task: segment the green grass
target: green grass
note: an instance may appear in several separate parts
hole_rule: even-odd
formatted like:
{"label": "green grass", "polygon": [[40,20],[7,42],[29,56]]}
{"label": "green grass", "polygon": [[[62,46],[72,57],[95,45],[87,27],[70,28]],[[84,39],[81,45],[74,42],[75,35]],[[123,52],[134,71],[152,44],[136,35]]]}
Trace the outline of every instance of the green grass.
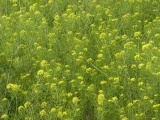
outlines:
{"label": "green grass", "polygon": [[77,1],[73,0],[66,1],[60,0],[3,0],[0,4],[0,95],[0,118],[8,120],[160,120],[160,93],[159,89],[160,85],[160,45],[159,41],[160,37],[160,3],[156,0],[81,0]]}

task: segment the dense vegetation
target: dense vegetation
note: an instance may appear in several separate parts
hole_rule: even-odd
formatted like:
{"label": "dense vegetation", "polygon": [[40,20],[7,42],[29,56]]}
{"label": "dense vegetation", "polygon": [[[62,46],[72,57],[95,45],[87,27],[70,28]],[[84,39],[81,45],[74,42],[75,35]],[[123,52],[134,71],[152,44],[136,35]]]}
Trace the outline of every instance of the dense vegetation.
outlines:
{"label": "dense vegetation", "polygon": [[1,119],[16,120],[159,120],[160,118],[160,43],[160,4],[158,0],[1,0],[0,5],[0,115]]}

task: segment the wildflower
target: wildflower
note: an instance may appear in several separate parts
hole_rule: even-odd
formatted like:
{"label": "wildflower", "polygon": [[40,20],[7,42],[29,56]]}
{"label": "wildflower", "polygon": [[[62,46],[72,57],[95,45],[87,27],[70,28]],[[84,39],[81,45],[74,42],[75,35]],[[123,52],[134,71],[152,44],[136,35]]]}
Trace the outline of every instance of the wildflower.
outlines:
{"label": "wildflower", "polygon": [[140,54],[138,54],[134,56],[134,59],[137,60],[142,60],[142,56],[141,58]]}
{"label": "wildflower", "polygon": [[127,35],[125,33],[123,36],[122,34],[122,39],[126,39],[127,37]]}
{"label": "wildflower", "polygon": [[27,101],[24,105],[25,108],[29,107],[31,103]]}
{"label": "wildflower", "polygon": [[89,91],[93,91],[95,86],[93,85],[95,84],[92,84],[88,86],[87,90]]}
{"label": "wildflower", "polygon": [[68,93],[67,96],[70,97],[74,94],[71,93]]}
{"label": "wildflower", "polygon": [[104,80],[103,80],[99,83],[102,85],[106,84],[108,83]]}
{"label": "wildflower", "polygon": [[128,120],[128,118],[127,117],[123,117],[122,120]]}
{"label": "wildflower", "polygon": [[42,47],[40,46],[38,46],[37,49],[38,50],[42,49]]}
{"label": "wildflower", "polygon": [[152,61],[157,60],[158,57],[156,56],[154,56],[150,59],[152,59]]}
{"label": "wildflower", "polygon": [[140,69],[145,65],[142,63],[138,65],[139,70]]}
{"label": "wildflower", "polygon": [[8,115],[6,114],[4,114],[0,117],[3,119],[7,119],[8,117]]}
{"label": "wildflower", "polygon": [[58,116],[60,118],[64,117],[63,116],[63,115],[62,111],[58,111],[57,117]]}
{"label": "wildflower", "polygon": [[42,67],[48,66],[47,65],[47,61],[46,60],[42,60],[40,64],[41,66]]}
{"label": "wildflower", "polygon": [[44,72],[44,76],[42,77],[46,78],[50,77],[50,76],[49,72]]}
{"label": "wildflower", "polygon": [[42,108],[45,108],[47,106],[47,102],[42,102],[41,105]]}
{"label": "wildflower", "polygon": [[150,70],[151,68],[151,62],[148,62],[146,65],[146,70]]}
{"label": "wildflower", "polygon": [[153,105],[153,108],[159,108],[160,106],[160,104],[157,104]]}
{"label": "wildflower", "polygon": [[83,80],[83,77],[81,76],[76,77],[80,80]]}
{"label": "wildflower", "polygon": [[54,1],[53,0],[49,0],[48,3],[49,4],[53,3]]}
{"label": "wildflower", "polygon": [[150,48],[151,44],[146,44],[142,46],[142,51],[148,50]]}
{"label": "wildflower", "polygon": [[98,9],[98,10],[102,8],[101,5],[96,5],[96,9]]}
{"label": "wildflower", "polygon": [[[63,115],[67,115],[67,112],[65,111],[64,110]],[[77,109],[76,108],[76,110],[77,110]]]}
{"label": "wildflower", "polygon": [[133,105],[133,103],[128,103],[127,107],[132,107]]}
{"label": "wildflower", "polygon": [[54,19],[56,20],[54,21],[58,21],[60,18],[60,16],[59,15],[55,15]]}
{"label": "wildflower", "polygon": [[73,97],[72,102],[75,104],[80,101],[78,97]]}
{"label": "wildflower", "polygon": [[135,32],[134,35],[134,37],[139,37],[141,34],[141,32]]}
{"label": "wildflower", "polygon": [[87,61],[87,63],[91,63],[93,61],[92,58],[88,58]]}
{"label": "wildflower", "polygon": [[91,24],[90,27],[94,28],[96,25],[95,24]]}
{"label": "wildflower", "polygon": [[11,2],[15,3],[19,0],[10,0]]}
{"label": "wildflower", "polygon": [[133,82],[134,81],[136,81],[136,79],[134,78],[129,79]]}
{"label": "wildflower", "polygon": [[39,112],[39,113],[41,117],[45,116],[46,114],[46,113],[45,109],[44,109]]}
{"label": "wildflower", "polygon": [[68,70],[65,70],[66,75],[67,74],[71,73],[70,72],[69,68]]}
{"label": "wildflower", "polygon": [[98,103],[99,105],[103,104],[103,103],[105,99],[104,95],[102,93],[98,95]]}
{"label": "wildflower", "polygon": [[24,36],[24,35],[26,31],[25,30],[21,30],[20,35],[21,37]]}
{"label": "wildflower", "polygon": [[31,117],[25,117],[25,120],[33,120],[33,118]]}
{"label": "wildflower", "polygon": [[143,82],[139,82],[138,85],[138,86],[142,86],[144,83]]}
{"label": "wildflower", "polygon": [[103,54],[98,54],[97,58],[98,57],[99,58],[103,58]]}
{"label": "wildflower", "polygon": [[2,101],[7,101],[8,99],[7,98],[3,98]]}
{"label": "wildflower", "polygon": [[92,67],[91,69],[90,67],[86,69],[87,74],[88,73],[92,72]]}
{"label": "wildflower", "polygon": [[115,77],[114,80],[115,82],[119,82],[119,77]]}
{"label": "wildflower", "polygon": [[131,66],[132,69],[136,68],[136,66],[137,65],[133,64]]}
{"label": "wildflower", "polygon": [[52,108],[50,111],[50,113],[55,113],[56,109],[57,108]]}
{"label": "wildflower", "polygon": [[107,16],[109,14],[109,10],[110,9],[106,8],[105,13]]}
{"label": "wildflower", "polygon": [[50,87],[51,89],[55,89],[56,88],[56,84],[55,83],[51,83]]}
{"label": "wildflower", "polygon": [[105,39],[106,37],[106,33],[101,33],[99,38],[101,39]]}
{"label": "wildflower", "polygon": [[83,51],[88,51],[88,48],[83,48]]}
{"label": "wildflower", "polygon": [[18,112],[23,111],[21,110],[25,108],[23,106],[19,106],[18,108]]}
{"label": "wildflower", "polygon": [[44,70],[40,69],[42,70],[38,70],[37,75],[43,75],[44,74]]}
{"label": "wildflower", "polygon": [[31,6],[30,7],[30,11],[34,11],[36,6],[38,5],[36,3]]}
{"label": "wildflower", "polygon": [[133,103],[138,103],[140,101],[138,100],[133,100]]}
{"label": "wildflower", "polygon": [[60,65],[59,67],[58,65],[56,68],[56,71],[60,71],[61,69]]}
{"label": "wildflower", "polygon": [[123,58],[125,54],[125,51],[121,51],[121,52],[115,54],[115,56],[118,60],[118,58]]}
{"label": "wildflower", "polygon": [[146,99],[150,98],[147,96],[142,97],[145,99]]}
{"label": "wildflower", "polygon": [[112,98],[112,102],[116,102],[118,99],[116,96]]}
{"label": "wildflower", "polygon": [[16,84],[9,83],[7,86],[7,89],[13,91],[18,91],[20,88],[20,86]]}
{"label": "wildflower", "polygon": [[108,65],[104,65],[102,68],[102,69],[107,70],[109,69],[109,66]]}
{"label": "wildflower", "polygon": [[61,82],[60,80],[58,84],[60,85],[64,83],[65,82],[61,80]]}
{"label": "wildflower", "polygon": [[35,11],[34,15],[35,14],[36,15],[40,15],[40,11]]}

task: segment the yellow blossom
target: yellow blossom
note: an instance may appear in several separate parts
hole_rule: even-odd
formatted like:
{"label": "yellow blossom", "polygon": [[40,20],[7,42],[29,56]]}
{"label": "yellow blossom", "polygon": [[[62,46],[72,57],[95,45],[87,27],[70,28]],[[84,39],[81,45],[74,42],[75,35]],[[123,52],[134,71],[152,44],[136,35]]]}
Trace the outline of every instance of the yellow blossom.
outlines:
{"label": "yellow blossom", "polygon": [[55,113],[56,112],[56,108],[52,108],[50,111],[50,113]]}
{"label": "yellow blossom", "polygon": [[57,117],[58,116],[60,118],[64,117],[63,116],[63,115],[62,111],[58,111]]}
{"label": "yellow blossom", "polygon": [[126,106],[131,107],[133,106],[133,103],[127,103],[129,104]]}
{"label": "yellow blossom", "polygon": [[70,97],[74,94],[71,93],[68,93],[67,96]]}
{"label": "yellow blossom", "polygon": [[152,108],[160,108],[160,104],[156,104],[152,106],[154,107]]}
{"label": "yellow blossom", "polygon": [[135,32],[134,35],[134,37],[139,37],[141,34],[141,32],[137,31],[139,32]]}
{"label": "yellow blossom", "polygon": [[118,99],[116,96],[114,97],[112,97],[112,102],[116,102]]}
{"label": "yellow blossom", "polygon": [[72,102],[75,104],[80,101],[78,97],[73,97]]}
{"label": "yellow blossom", "polygon": [[120,120],[128,120],[128,118],[126,117],[124,117]]}
{"label": "yellow blossom", "polygon": [[92,71],[92,67],[91,69],[90,67],[86,69],[87,74],[88,73],[91,73]]}
{"label": "yellow blossom", "polygon": [[47,106],[47,102],[42,102],[41,105],[42,108],[45,108]]}
{"label": "yellow blossom", "polygon": [[31,103],[27,101],[28,102],[24,103],[24,107],[26,108],[30,106]]}
{"label": "yellow blossom", "polygon": [[150,98],[147,96],[142,97],[145,99],[146,99]]}
{"label": "yellow blossom", "polygon": [[106,37],[106,33],[101,33],[99,38],[101,39],[105,39]]}
{"label": "yellow blossom", "polygon": [[80,80],[83,80],[83,77],[81,76],[76,77]]}
{"label": "yellow blossom", "polygon": [[9,83],[7,86],[7,89],[13,91],[18,91],[20,88],[20,86],[16,84]]}
{"label": "yellow blossom", "polygon": [[40,64],[42,68],[43,67],[46,67],[47,65],[47,61],[46,60],[42,60]]}
{"label": "yellow blossom", "polygon": [[141,58],[140,54],[138,54],[134,56],[134,59],[137,60],[142,60],[142,56]]}
{"label": "yellow blossom", "polygon": [[88,58],[87,61],[87,63],[91,63],[93,61],[92,58]]}
{"label": "yellow blossom", "polygon": [[98,59],[103,58],[103,54],[98,54],[98,56],[96,57],[100,58]]}
{"label": "yellow blossom", "polygon": [[102,93],[98,95],[98,104],[101,104],[99,105],[103,104],[103,103],[105,99],[105,97]]}
{"label": "yellow blossom", "polygon": [[39,112],[39,113],[41,117],[45,116],[46,114],[46,113],[45,109],[44,109]]}
{"label": "yellow blossom", "polygon": [[19,106],[18,108],[18,112],[22,111],[24,108],[23,106]]}
{"label": "yellow blossom", "polygon": [[38,70],[37,75],[43,75],[44,74],[44,70],[40,69],[42,70]]}
{"label": "yellow blossom", "polygon": [[56,88],[56,84],[55,83],[51,83],[50,87],[51,89],[55,89]]}
{"label": "yellow blossom", "polygon": [[103,80],[99,83],[102,85],[106,84],[108,83],[104,80]]}
{"label": "yellow blossom", "polygon": [[8,117],[8,115],[6,114],[4,114],[0,117],[3,119],[7,119]]}
{"label": "yellow blossom", "polygon": [[142,51],[144,51],[149,50],[149,49],[151,45],[152,44],[146,44],[142,46]]}
{"label": "yellow blossom", "polygon": [[7,98],[3,98],[2,101],[7,101],[8,99]]}

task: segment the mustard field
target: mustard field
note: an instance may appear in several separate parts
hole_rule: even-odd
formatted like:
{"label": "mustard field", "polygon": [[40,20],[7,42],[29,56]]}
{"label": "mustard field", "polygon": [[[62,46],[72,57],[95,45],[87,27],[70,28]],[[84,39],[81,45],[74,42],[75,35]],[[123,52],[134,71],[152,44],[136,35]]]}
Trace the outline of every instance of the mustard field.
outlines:
{"label": "mustard field", "polygon": [[0,5],[0,119],[5,120],[160,120],[160,0],[1,0]]}

